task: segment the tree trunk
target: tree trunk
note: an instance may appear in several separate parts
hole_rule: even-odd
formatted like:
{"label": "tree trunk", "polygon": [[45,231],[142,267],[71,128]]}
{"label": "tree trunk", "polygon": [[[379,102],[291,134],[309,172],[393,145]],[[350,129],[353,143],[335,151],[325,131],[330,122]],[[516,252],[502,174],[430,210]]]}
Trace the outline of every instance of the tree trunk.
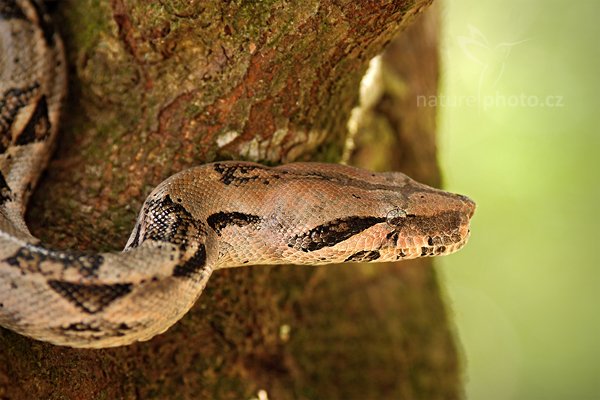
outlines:
{"label": "tree trunk", "polygon": [[[106,251],[123,247],[141,204],[152,188],[169,175],[184,168],[219,159],[243,159],[274,164],[298,160],[339,161],[344,151],[348,120],[358,102],[359,83],[370,61],[431,2],[427,0],[362,2],[316,0],[293,3],[224,1],[62,0],[55,14],[67,46],[70,69],[70,92],[57,151],[29,206],[28,222],[34,234],[55,247]],[[431,264],[421,260],[394,265],[348,265],[313,268],[299,267],[257,267],[216,271],[196,306],[175,327],[148,342],[107,350],[79,350],[52,346],[0,329],[0,398],[206,398],[245,399],[267,395],[271,398],[456,398],[461,394],[456,352]],[[424,182],[439,183],[435,157],[433,109],[417,109],[416,94],[435,94],[437,82],[437,21],[430,11],[389,47],[382,59],[382,81],[376,101],[359,109],[352,160],[365,166],[369,153],[380,155],[375,164],[384,168],[398,167]],[[367,138],[375,132],[385,132],[386,149],[371,147]]]}

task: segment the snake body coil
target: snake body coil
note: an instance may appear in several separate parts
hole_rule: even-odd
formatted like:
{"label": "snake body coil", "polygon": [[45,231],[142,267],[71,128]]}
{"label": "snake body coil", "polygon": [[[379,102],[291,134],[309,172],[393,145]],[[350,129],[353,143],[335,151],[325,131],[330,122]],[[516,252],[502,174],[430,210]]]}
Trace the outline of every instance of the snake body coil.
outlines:
{"label": "snake body coil", "polygon": [[391,261],[452,253],[462,247],[467,240],[474,203],[468,198],[427,187],[398,172],[378,173],[332,164],[298,163],[272,168],[249,162],[218,162],[186,170],[170,177],[153,190],[145,202],[124,251],[96,254],[52,250],[41,244],[27,229],[23,216],[28,198],[50,155],[56,137],[60,109],[66,88],[66,68],[61,41],[38,4],[28,0],[5,0],[0,3],[0,229],[0,325],[32,338],[74,347],[111,347],[148,339],[166,330],[184,315],[199,297],[213,270],[221,268],[260,264],[322,264],[348,262]]}

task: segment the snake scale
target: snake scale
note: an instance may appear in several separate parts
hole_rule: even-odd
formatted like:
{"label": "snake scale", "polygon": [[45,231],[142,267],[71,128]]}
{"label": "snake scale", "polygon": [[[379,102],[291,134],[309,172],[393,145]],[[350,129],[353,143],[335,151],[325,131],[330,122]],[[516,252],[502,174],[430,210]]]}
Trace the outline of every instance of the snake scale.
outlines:
{"label": "snake scale", "polygon": [[381,262],[448,254],[462,248],[469,235],[469,222],[476,205],[467,197],[438,190],[419,183],[398,172],[376,173],[342,165],[313,163],[294,163],[272,168],[248,162],[217,162],[188,169],[168,178],[153,190],[143,204],[132,233],[123,251],[96,254],[51,249],[32,236],[24,221],[25,208],[29,197],[50,156],[56,137],[61,105],[66,92],[66,67],[62,42],[39,3],[32,0],[1,0],[0,5],[0,228],[0,325],[23,335],[60,345],[95,348],[118,346],[149,339],[165,331],[183,316],[200,296],[212,272],[216,269],[261,264],[324,264],[348,262]]}

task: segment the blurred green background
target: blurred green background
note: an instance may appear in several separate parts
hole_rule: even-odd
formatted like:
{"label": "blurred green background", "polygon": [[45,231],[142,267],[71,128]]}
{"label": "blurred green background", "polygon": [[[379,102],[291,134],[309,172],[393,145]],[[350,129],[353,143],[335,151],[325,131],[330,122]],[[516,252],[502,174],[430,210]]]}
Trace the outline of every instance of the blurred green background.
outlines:
{"label": "blurred green background", "polygon": [[469,245],[462,252],[437,261],[440,270],[462,348],[468,399],[600,399],[600,258],[598,248],[600,225],[600,100],[600,1],[488,1],[455,0],[443,3],[442,86],[439,108],[439,152],[447,188],[471,196],[478,204]]}

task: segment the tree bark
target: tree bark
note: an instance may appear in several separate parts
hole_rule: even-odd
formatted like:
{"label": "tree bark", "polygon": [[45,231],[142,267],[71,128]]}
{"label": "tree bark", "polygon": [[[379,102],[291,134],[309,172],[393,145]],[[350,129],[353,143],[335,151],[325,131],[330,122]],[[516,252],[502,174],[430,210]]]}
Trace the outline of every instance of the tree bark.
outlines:
{"label": "tree bark", "polygon": [[[70,69],[70,92],[57,151],[29,206],[28,222],[34,234],[56,247],[106,251],[124,246],[140,206],[151,189],[169,175],[184,168],[219,159],[243,159],[274,164],[299,160],[340,161],[347,136],[347,121],[358,102],[359,83],[370,61],[429,4],[430,0],[365,2],[314,0],[293,4],[270,2],[145,0],[64,0],[55,15],[67,46]],[[395,265],[336,266],[315,268],[287,267],[255,267],[215,272],[197,305],[175,327],[148,342],[107,350],[80,350],[51,346],[0,329],[0,398],[253,398],[262,390],[271,398],[454,398],[460,396],[460,381],[455,348],[431,264],[424,261]],[[426,183],[440,183],[435,159],[434,110],[416,108],[415,94],[435,94],[437,82],[437,22],[431,13],[392,43],[383,58],[384,75],[392,79],[383,83],[378,101],[362,109],[353,161],[365,165],[368,154],[384,154],[375,165],[400,168]],[[394,156],[368,145],[367,137],[384,124]]]}

